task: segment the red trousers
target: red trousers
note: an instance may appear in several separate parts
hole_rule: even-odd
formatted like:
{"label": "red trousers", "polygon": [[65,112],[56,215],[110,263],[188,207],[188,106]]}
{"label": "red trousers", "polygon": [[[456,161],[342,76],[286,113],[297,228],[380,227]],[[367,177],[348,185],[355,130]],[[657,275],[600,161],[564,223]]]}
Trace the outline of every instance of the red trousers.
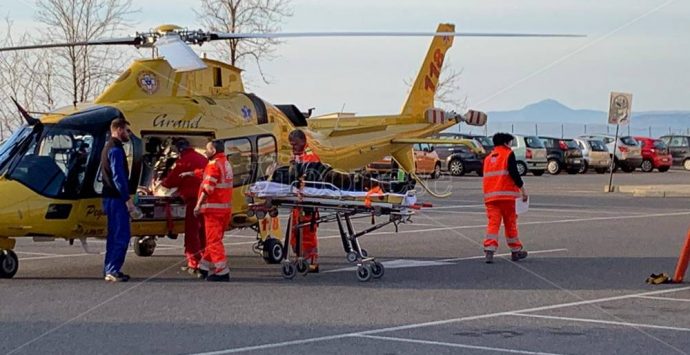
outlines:
{"label": "red trousers", "polygon": [[191,201],[186,201],[185,228],[184,247],[184,251],[187,262],[187,267],[195,269],[199,267],[199,263],[202,257],[202,254],[205,247],[205,238],[203,218],[194,215],[194,209],[197,203],[196,199]]}
{"label": "red trousers", "polygon": [[498,247],[498,236],[500,229],[502,220],[505,227],[505,234],[508,245],[512,252],[521,250],[523,247],[518,237],[517,216],[515,208],[516,200],[500,200],[485,203],[488,220],[486,235],[483,245],[485,251],[496,251]]}
{"label": "red trousers", "polygon": [[215,274],[220,275],[228,274],[229,270],[223,242],[223,237],[230,220],[231,212],[226,213],[211,213],[203,214],[206,239],[206,245],[200,265],[200,269],[208,271],[209,275]]}
{"label": "red trousers", "polygon": [[[317,232],[318,226],[315,224],[310,224],[301,228],[302,242],[302,249],[304,257],[310,260],[311,264],[318,264],[318,245]],[[300,216],[302,210],[295,207],[292,211],[292,221],[296,221],[300,224],[305,223],[310,223],[312,220],[312,212],[307,212]],[[297,228],[292,228],[291,233],[290,244],[292,249],[296,251],[296,244]]]}

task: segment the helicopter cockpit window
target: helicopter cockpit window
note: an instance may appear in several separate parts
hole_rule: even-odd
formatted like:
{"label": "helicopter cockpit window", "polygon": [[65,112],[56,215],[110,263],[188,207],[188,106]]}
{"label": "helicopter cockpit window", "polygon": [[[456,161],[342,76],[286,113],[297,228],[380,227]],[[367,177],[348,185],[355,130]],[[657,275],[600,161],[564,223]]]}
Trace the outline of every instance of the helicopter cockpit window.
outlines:
{"label": "helicopter cockpit window", "polygon": [[233,182],[235,187],[245,185],[251,182],[252,174],[252,157],[251,144],[249,139],[243,138],[238,139],[225,140],[225,153],[232,166],[233,170],[234,178]]}
{"label": "helicopter cockpit window", "polygon": [[78,196],[82,188],[93,144],[93,136],[87,133],[78,130],[65,128],[47,126],[39,138],[33,141],[9,174],[9,178],[20,182],[43,195],[51,197],[74,197]]}
{"label": "helicopter cockpit window", "polygon": [[263,136],[258,138],[257,142],[258,164],[258,170],[259,178],[264,179],[272,174],[273,170],[277,167],[277,146],[275,138],[272,136]]}

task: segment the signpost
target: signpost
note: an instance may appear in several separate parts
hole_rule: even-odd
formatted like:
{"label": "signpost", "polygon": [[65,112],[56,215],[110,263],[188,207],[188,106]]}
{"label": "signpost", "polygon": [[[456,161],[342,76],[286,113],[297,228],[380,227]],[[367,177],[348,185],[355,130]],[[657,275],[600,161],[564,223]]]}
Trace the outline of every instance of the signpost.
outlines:
{"label": "signpost", "polygon": [[608,188],[608,192],[613,192],[614,190],[612,184],[613,175],[616,162],[616,153],[618,149],[618,144],[619,130],[621,125],[625,126],[630,123],[632,94],[627,93],[611,92],[610,97],[610,103],[608,119],[608,123],[612,125],[616,124],[616,129],[613,152],[612,156]]}

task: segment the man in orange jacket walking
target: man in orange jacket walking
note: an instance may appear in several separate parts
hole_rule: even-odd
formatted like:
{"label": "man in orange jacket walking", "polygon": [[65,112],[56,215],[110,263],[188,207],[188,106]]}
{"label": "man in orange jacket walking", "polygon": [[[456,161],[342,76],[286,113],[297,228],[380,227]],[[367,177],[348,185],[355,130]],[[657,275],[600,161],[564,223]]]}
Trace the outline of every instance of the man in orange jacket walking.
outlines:
{"label": "man in orange jacket walking", "polygon": [[[223,240],[224,233],[230,222],[232,202],[233,180],[233,169],[224,152],[224,145],[222,141],[216,140],[207,144],[206,155],[210,160],[204,170],[197,204],[194,210],[195,215],[203,215],[206,237],[206,246],[200,264],[200,273],[205,276],[207,281],[229,281],[229,270]],[[201,171],[197,170],[197,174]]]}
{"label": "man in orange jacket walking", "polygon": [[528,196],[518,170],[515,156],[511,149],[510,144],[514,137],[506,133],[498,133],[493,136],[494,149],[485,159],[483,169],[483,190],[488,220],[486,236],[483,243],[486,263],[493,263],[493,256],[498,247],[498,235],[502,220],[505,227],[505,234],[508,246],[511,250],[511,260],[516,261],[527,257],[527,251],[523,250],[523,246],[518,236],[516,205],[516,199],[520,198],[524,201],[528,201]]}

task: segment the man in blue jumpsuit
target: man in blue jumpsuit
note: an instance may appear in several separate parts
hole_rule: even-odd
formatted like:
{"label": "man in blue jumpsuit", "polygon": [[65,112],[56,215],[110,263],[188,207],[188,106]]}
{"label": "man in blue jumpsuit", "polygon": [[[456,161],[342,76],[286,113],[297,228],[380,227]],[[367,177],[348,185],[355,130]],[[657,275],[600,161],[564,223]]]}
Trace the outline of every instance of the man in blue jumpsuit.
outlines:
{"label": "man in blue jumpsuit", "polygon": [[121,268],[124,263],[131,235],[130,226],[130,212],[134,210],[135,206],[129,194],[129,171],[123,144],[129,141],[129,123],[123,118],[116,118],[110,124],[111,137],[104,147],[101,156],[101,174],[103,182],[103,207],[107,217],[107,238],[104,271],[106,282],[125,282],[129,280],[129,276],[121,272]]}

